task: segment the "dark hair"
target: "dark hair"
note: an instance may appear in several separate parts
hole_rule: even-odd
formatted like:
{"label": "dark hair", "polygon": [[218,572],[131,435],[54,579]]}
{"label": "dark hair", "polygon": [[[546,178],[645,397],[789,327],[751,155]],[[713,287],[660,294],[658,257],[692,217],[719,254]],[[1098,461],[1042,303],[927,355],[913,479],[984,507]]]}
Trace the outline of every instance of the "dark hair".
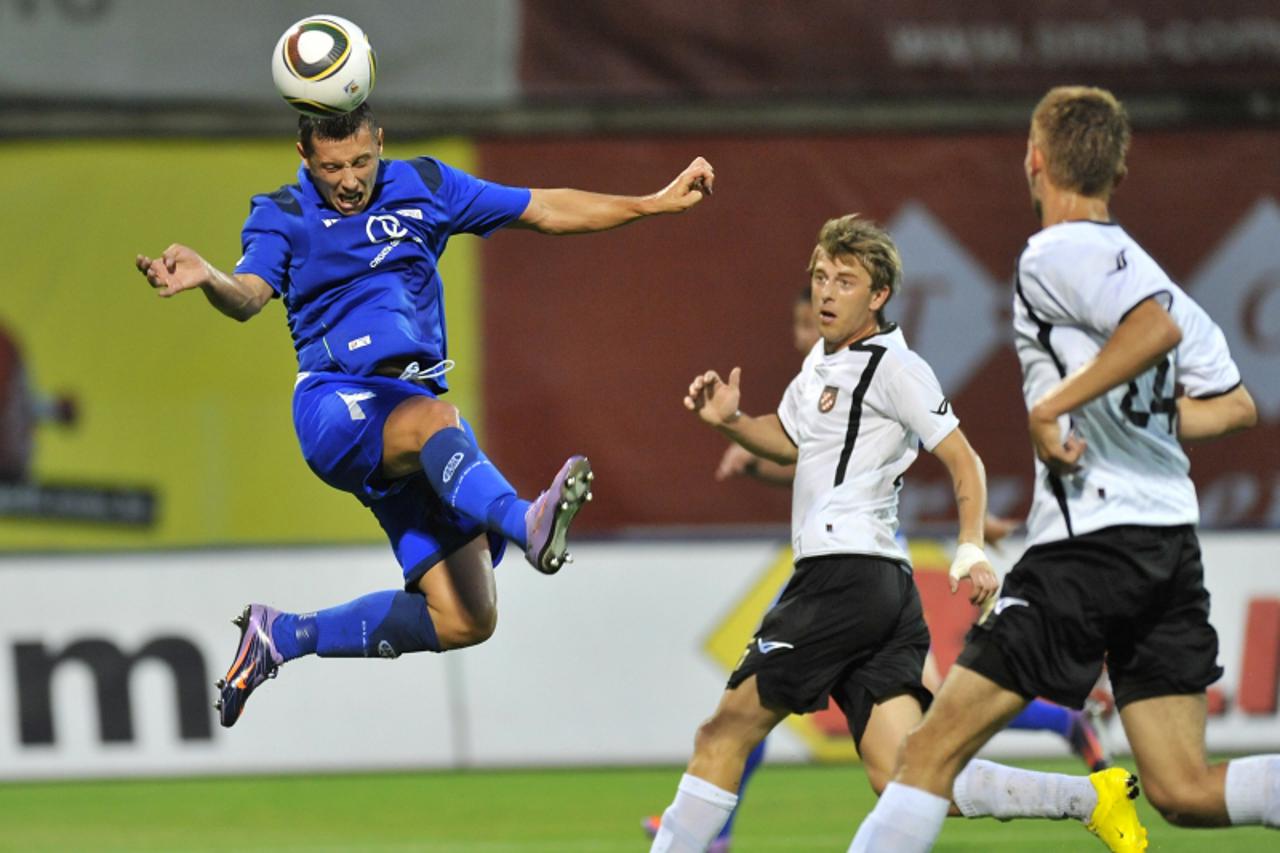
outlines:
{"label": "dark hair", "polygon": [[313,151],[313,139],[334,140],[344,140],[356,135],[362,127],[367,126],[371,134],[376,136],[379,125],[367,101],[351,112],[331,117],[316,117],[302,114],[298,121],[298,139],[305,155],[310,156]]}

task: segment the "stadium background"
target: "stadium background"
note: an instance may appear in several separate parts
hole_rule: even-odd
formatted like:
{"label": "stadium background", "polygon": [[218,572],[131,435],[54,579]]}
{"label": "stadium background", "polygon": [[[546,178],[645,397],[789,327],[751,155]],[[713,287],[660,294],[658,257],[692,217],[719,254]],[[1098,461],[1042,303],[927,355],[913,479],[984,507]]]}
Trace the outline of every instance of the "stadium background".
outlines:
{"label": "stadium background", "polygon": [[[827,216],[857,210],[886,222],[903,248],[908,281],[890,312],[937,370],[990,474],[993,510],[1019,517],[1027,508],[1031,467],[1008,325],[1011,265],[1033,227],[1020,168],[1029,111],[1044,87],[1064,81],[1110,85],[1129,105],[1138,135],[1115,215],[1222,324],[1263,417],[1257,430],[1192,450],[1193,471],[1224,572],[1214,598],[1226,656],[1219,748],[1279,747],[1280,580],[1274,579],[1280,506],[1280,3],[1250,2],[975,2],[941,12],[937,3],[649,1],[624,4],[534,0],[336,2],[324,8],[362,23],[380,53],[377,105],[393,157],[428,153],[498,182],[634,193],[656,190],[696,154],[716,165],[716,196],[690,214],[589,237],[549,239],[522,233],[454,240],[444,258],[457,401],[503,469],[524,492],[539,489],[565,452],[589,452],[600,474],[599,498],[581,518],[593,558],[551,582],[503,567],[504,626],[493,642],[463,655],[340,670],[363,701],[333,704],[320,665],[288,672],[256,730],[188,739],[165,673],[145,659],[132,680],[131,738],[106,740],[96,670],[60,665],[50,691],[56,748],[31,737],[31,692],[19,687],[20,647],[65,651],[77,638],[107,638],[131,655],[156,636],[185,636],[214,673],[231,633],[221,622],[249,594],[303,609],[390,584],[394,576],[376,524],[348,497],[320,485],[298,457],[288,410],[295,364],[279,304],[245,326],[218,318],[198,296],[158,301],[132,270],[132,254],[186,241],[225,269],[234,263],[248,195],[293,181],[292,116],[271,92],[265,57],[283,26],[318,9],[309,3],[0,0],[0,148],[7,188],[0,336],[0,776],[16,779],[263,770],[677,762],[724,674],[725,623],[747,631],[785,545],[786,494],[710,478],[722,444],[678,406],[687,377],[706,367],[744,367],[745,409],[771,409],[796,366],[785,321],[817,228]],[[927,570],[944,567],[950,495],[941,467],[923,458],[908,478],[902,517]],[[519,690],[546,699],[579,689],[597,696],[553,701],[528,742],[482,710]],[[408,751],[367,731],[367,714],[447,719],[438,740]],[[780,737],[784,760],[848,757],[807,721]],[[308,702],[329,702],[334,717],[309,722],[265,769],[255,753]],[[653,682],[667,677],[682,698],[655,712]],[[1055,753],[1056,743],[1033,738],[1004,747],[1020,754]],[[522,639],[534,635],[554,651],[521,656]],[[618,688],[611,664],[640,675]]]}

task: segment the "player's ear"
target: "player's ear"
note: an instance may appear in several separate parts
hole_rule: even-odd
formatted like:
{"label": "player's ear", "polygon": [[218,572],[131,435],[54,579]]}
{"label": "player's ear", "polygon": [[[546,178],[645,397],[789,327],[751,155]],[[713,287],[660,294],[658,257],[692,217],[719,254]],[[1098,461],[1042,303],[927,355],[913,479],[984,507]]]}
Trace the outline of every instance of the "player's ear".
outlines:
{"label": "player's ear", "polygon": [[295,143],[296,149],[301,159],[305,161],[307,159],[307,155],[303,147],[302,143],[299,141]]}
{"label": "player's ear", "polygon": [[872,291],[871,296],[870,308],[874,311],[880,310],[887,302],[892,292],[891,286],[884,285]]}
{"label": "player's ear", "polygon": [[384,133],[383,128],[379,127],[377,130],[376,139],[378,153],[380,154],[382,150],[384,142]]}

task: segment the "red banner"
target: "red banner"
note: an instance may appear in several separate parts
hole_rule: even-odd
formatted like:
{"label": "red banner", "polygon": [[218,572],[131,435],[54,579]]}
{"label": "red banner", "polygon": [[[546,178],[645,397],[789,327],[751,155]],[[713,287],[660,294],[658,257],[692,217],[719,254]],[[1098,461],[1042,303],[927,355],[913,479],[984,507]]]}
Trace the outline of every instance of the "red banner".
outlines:
{"label": "red banner", "polygon": [[1174,90],[1215,94],[1273,88],[1280,74],[1280,8],[1259,0],[1220,0],[1210,6],[1194,0],[974,0],[960,5],[914,0],[885,3],[814,0],[801,4],[770,0],[651,1],[642,3],[583,3],[576,0],[526,0],[522,5],[521,81],[526,95],[561,97],[708,97],[748,98],[984,94],[1037,94],[1057,82],[1078,81],[1109,86],[1124,94]]}
{"label": "red banner", "polygon": [[[786,522],[787,492],[741,482],[715,483],[712,477],[725,441],[683,409],[680,400],[696,372],[743,367],[743,410],[756,414],[772,411],[801,359],[791,347],[790,310],[820,225],[831,216],[858,211],[885,223],[902,249],[907,280],[886,313],[903,325],[911,345],[932,364],[988,470],[992,511],[1020,517],[1030,503],[1032,460],[1009,321],[1012,264],[1035,227],[1022,171],[1025,134],[1013,133],[613,140],[508,140],[483,143],[481,173],[494,180],[537,186],[572,186],[635,194],[660,188],[695,155],[705,155],[717,169],[715,197],[687,213],[588,237],[552,238],[526,233],[501,234],[484,244],[487,450],[524,491],[543,488],[566,453],[587,452],[598,468],[597,499],[582,516],[584,525],[615,530],[636,525],[754,525]],[[1189,450],[1207,526],[1280,524],[1280,229],[1280,131],[1139,133],[1112,213],[1221,324],[1264,420],[1257,429]],[[952,517],[952,492],[942,466],[923,453],[904,487],[902,518],[908,530]]]}

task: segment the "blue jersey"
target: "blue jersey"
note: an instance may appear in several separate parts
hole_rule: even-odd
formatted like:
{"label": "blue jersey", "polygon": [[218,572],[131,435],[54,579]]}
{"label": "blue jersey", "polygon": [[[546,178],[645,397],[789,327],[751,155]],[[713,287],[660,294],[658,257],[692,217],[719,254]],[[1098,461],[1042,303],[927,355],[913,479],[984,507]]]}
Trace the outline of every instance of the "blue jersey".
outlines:
{"label": "blue jersey", "polygon": [[[243,256],[234,271],[262,277],[284,300],[301,371],[369,375],[381,361],[417,362],[427,367],[447,358],[447,335],[438,260],[451,236],[462,232],[484,236],[517,219],[528,206],[530,191],[486,182],[429,157],[407,160],[381,160],[370,204],[361,213],[345,217],[326,204],[304,165],[299,168],[298,182],[268,194],[254,196],[242,234]],[[443,378],[437,378],[438,391],[447,390]]]}

